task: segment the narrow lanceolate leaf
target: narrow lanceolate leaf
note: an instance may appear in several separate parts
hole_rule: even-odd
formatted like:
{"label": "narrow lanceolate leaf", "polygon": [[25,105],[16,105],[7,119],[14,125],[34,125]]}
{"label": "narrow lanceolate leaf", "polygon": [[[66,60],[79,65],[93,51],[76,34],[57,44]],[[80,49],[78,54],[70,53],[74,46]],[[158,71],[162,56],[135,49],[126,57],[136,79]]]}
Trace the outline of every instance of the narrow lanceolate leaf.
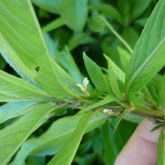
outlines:
{"label": "narrow lanceolate leaf", "polygon": [[4,37],[0,31],[0,52],[3,57],[11,67],[13,67],[14,70],[23,78],[28,80],[29,81],[33,82],[33,79],[35,72],[29,69],[22,61],[16,53],[9,44]]}
{"label": "narrow lanceolate leaf", "polygon": [[117,65],[114,61],[113,63],[113,59],[112,61],[110,57],[109,59],[109,57],[105,55],[106,58],[108,62],[109,67],[110,67],[116,76],[118,80],[122,82],[123,84],[125,80],[125,74],[122,70],[122,68],[121,70],[119,66],[117,66]]}
{"label": "narrow lanceolate leaf", "polygon": [[54,109],[55,109],[54,104],[50,103],[40,103],[32,108],[30,112],[25,115],[12,124],[8,126],[0,131],[0,149],[1,147],[0,154],[0,159],[1,165],[6,165],[10,160],[15,153],[23,143],[31,134],[33,132],[45,121],[46,121]]}
{"label": "narrow lanceolate leaf", "polygon": [[83,114],[82,118],[81,118],[79,123],[78,124],[76,129],[73,133],[72,135],[68,140],[64,146],[59,152],[58,154],[54,156],[50,162],[49,161],[48,165],[55,165],[53,164],[60,165],[70,165],[72,162],[77,150],[83,136],[85,132],[86,127],[89,119],[90,119],[91,113],[92,112],[88,113],[90,112]]}
{"label": "narrow lanceolate leaf", "polygon": [[[28,155],[36,155],[40,156],[51,155],[57,154],[63,147],[64,145],[72,135],[76,128],[83,114],[79,115],[78,113],[78,115],[66,117],[60,119],[54,122],[48,130],[38,138],[32,138],[25,142],[17,154],[17,155],[14,160],[12,165],[18,165],[19,161],[20,165],[24,164],[25,160]],[[101,112],[97,111],[91,114],[93,115],[91,116],[87,126],[86,127],[85,133],[86,133],[90,131],[103,124],[108,118],[108,116]]]}
{"label": "narrow lanceolate leaf", "polygon": [[5,71],[0,71],[0,102],[6,102],[23,101],[42,101],[47,100],[51,97],[45,93],[45,92],[34,86],[22,79],[16,77],[4,72]]}
{"label": "narrow lanceolate leaf", "polygon": [[165,131],[164,128],[161,132],[160,139],[159,137],[158,149],[157,156],[158,154],[157,165],[165,165]]}
{"label": "narrow lanceolate leaf", "polygon": [[135,47],[134,52],[129,64],[128,71],[126,77],[126,96],[127,98],[130,94],[135,92],[139,90],[152,79],[159,70],[164,66],[165,62],[164,54],[165,52],[165,17],[164,19],[165,11],[165,0],[160,0],[156,6],[149,19],[144,30]]}
{"label": "narrow lanceolate leaf", "polygon": [[22,115],[26,113],[31,110],[31,107],[35,105],[33,104],[36,104],[36,102],[32,101],[27,101],[23,102],[14,102],[5,104],[1,106],[0,107],[0,124],[8,120]]}
{"label": "narrow lanceolate leaf", "polygon": [[[21,76],[24,75],[30,79],[32,78],[46,91],[51,95],[57,98],[62,98],[68,96],[67,92],[63,89],[61,84],[57,81],[57,77],[54,73],[47,48],[43,38],[42,33],[30,1],[31,0],[22,0],[24,1],[17,0],[13,1],[9,0],[2,0],[0,4],[0,23],[1,21],[0,32],[1,32],[0,41],[4,43],[0,45],[0,50],[2,54],[7,61]],[[36,73],[31,75],[29,70]],[[14,59],[14,55],[18,59],[18,60]]]}
{"label": "narrow lanceolate leaf", "polygon": [[101,91],[107,91],[106,84],[106,80],[104,75],[100,67],[85,54],[84,55],[84,60],[85,66],[89,75],[89,76],[91,79],[96,88],[97,89]]}
{"label": "narrow lanceolate leaf", "polygon": [[[104,154],[104,159],[105,165],[114,164],[115,158],[116,158],[119,151],[119,148],[116,142],[118,140],[116,135],[117,135],[114,131],[113,127],[110,121],[107,121],[102,127],[101,131],[102,135],[102,139],[104,146],[105,149]],[[109,156],[110,155],[112,156]]]}
{"label": "narrow lanceolate leaf", "polygon": [[122,92],[120,91],[119,84],[117,76],[114,72],[114,69],[112,65],[111,64],[111,59],[107,57],[106,57],[108,64],[108,79],[111,86],[112,91],[115,96],[119,98],[121,98]]}

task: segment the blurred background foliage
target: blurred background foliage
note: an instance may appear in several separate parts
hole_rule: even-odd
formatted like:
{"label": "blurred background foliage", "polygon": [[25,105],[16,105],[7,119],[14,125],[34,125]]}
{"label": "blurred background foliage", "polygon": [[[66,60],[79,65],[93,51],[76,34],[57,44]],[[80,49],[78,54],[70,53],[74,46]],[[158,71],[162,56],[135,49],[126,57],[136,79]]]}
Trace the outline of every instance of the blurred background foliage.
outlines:
{"label": "blurred background foliage", "polygon": [[[128,53],[126,49],[107,26],[108,23],[126,40],[132,49],[139,37],[153,8],[157,2],[157,0],[32,0],[37,17],[42,28],[44,37],[51,55],[58,63],[78,81],[81,83],[84,77],[88,77],[88,75],[84,65],[82,53],[84,52],[101,67],[106,68],[107,64],[103,54],[104,53],[120,66],[122,62],[120,58],[120,53],[124,52]],[[113,165],[116,157],[136,127],[137,123],[133,123],[123,120],[116,131],[114,131],[114,125],[116,118],[111,118],[102,125],[100,127],[85,135],[82,141],[76,156],[72,165]],[[51,158],[45,155],[41,158],[36,156],[28,157],[27,164],[33,165],[38,164],[45,164],[43,163]],[[0,57],[0,68],[12,74],[16,74],[10,66]],[[35,132],[35,136],[38,136],[47,130],[51,123],[51,121]],[[64,112],[64,115],[70,115],[72,112],[68,110],[68,113]],[[77,66],[81,72],[75,71]],[[100,17],[100,16],[106,20],[107,24]]]}

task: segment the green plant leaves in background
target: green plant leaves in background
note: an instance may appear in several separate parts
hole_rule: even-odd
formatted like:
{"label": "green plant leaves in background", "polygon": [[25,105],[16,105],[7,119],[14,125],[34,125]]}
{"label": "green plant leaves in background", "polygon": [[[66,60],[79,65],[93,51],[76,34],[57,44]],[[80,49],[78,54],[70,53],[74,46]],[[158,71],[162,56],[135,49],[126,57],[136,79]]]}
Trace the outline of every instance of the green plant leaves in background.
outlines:
{"label": "green plant leaves in background", "polygon": [[15,153],[23,143],[31,134],[33,132],[42,124],[48,119],[50,114],[52,113],[55,108],[53,107],[55,106],[54,104],[46,103],[42,103],[33,107],[30,112],[25,115],[12,124],[0,131],[0,142],[1,140],[0,149],[1,147],[0,156],[0,161],[2,165],[3,165],[7,164]]}
{"label": "green plant leaves in background", "polygon": [[[64,145],[68,140],[71,136],[75,130],[79,122],[83,115],[84,114],[79,115],[79,114],[74,116],[62,118],[54,122],[50,128],[43,134],[38,138],[34,138],[30,139],[23,145],[21,149],[18,153],[13,163],[15,165],[17,165],[17,162],[20,162],[22,165],[28,155],[36,155],[40,156],[51,155],[58,153],[63,147]],[[86,128],[85,133],[86,133],[92,130],[101,125],[105,122],[108,117],[107,115],[101,112],[94,112],[90,118],[90,119]]]}
{"label": "green plant leaves in background", "polygon": [[46,0],[48,1],[42,0],[32,0],[32,2],[41,8],[49,12],[56,14],[59,12],[59,0],[54,0],[56,1],[50,0]]}
{"label": "green plant leaves in background", "polygon": [[130,52],[128,52],[124,49],[120,47],[118,48],[118,52],[120,59],[120,60],[122,67],[125,72],[127,71],[127,69],[131,55],[128,53]]}
{"label": "green plant leaves in background", "polygon": [[114,164],[115,159],[119,151],[118,145],[116,143],[116,138],[112,124],[111,125],[109,121],[107,121],[102,127],[101,133],[102,133],[104,148],[105,146],[104,156],[104,160],[106,165],[110,164]]}
{"label": "green plant leaves in background", "polygon": [[119,22],[122,23],[122,20],[121,15],[117,9],[111,5],[110,4],[98,3],[94,4],[94,3],[89,6],[91,7],[89,8],[94,9],[100,12],[104,15],[108,17],[110,17]]}
{"label": "green plant leaves in background", "polygon": [[131,7],[131,20],[135,19],[143,13],[147,8],[151,2],[153,0],[144,0],[146,1],[142,0],[132,0],[130,1]]}
{"label": "green plant leaves in background", "polygon": [[[134,53],[132,57],[133,48],[137,40],[156,1],[148,0],[144,1],[140,0],[119,0],[115,2],[101,0],[29,0],[19,1],[3,0],[0,5],[0,54],[7,61],[8,65],[2,61],[2,68],[7,72],[16,75],[10,67],[11,66],[23,79],[12,76],[0,70],[0,101],[2,106],[0,108],[0,164],[6,165],[10,161],[12,165],[35,164],[45,165],[46,163],[53,164],[64,164],[68,165],[72,163],[79,165],[103,164],[112,165],[117,155],[127,140],[135,126],[121,119],[129,120],[133,122],[137,122],[136,115],[128,113],[125,114],[125,109],[128,105],[124,97],[124,86],[126,80],[126,98],[128,95],[130,104],[156,107],[156,110],[160,110],[164,109],[164,97],[165,81],[164,76],[158,75],[153,79],[155,75],[164,64],[163,57],[163,53],[165,51],[163,21],[165,2],[161,0],[152,15],[146,27],[134,49]],[[78,88],[76,84],[82,85],[83,78],[88,76],[92,83],[88,89],[89,95],[82,95],[82,91]],[[134,93],[147,84],[151,79],[153,80],[147,85],[148,94],[146,90],[138,92],[134,97],[130,97]],[[82,54],[85,50],[90,57],[84,55],[84,64],[82,58]],[[122,122],[114,134],[114,128],[120,121]],[[119,114],[124,114],[120,116],[118,121],[115,116]],[[164,152],[160,146],[159,155]],[[107,53],[106,60],[103,56],[103,52]],[[40,23],[43,28],[41,30],[36,15]],[[30,2],[32,1],[34,5],[34,10]],[[86,134],[82,142],[81,141],[84,134]],[[43,39],[42,30],[45,34]],[[10,102],[3,105],[3,102]],[[162,164],[162,158],[160,157],[160,161]],[[127,73],[125,81],[125,72]],[[125,46],[126,50],[121,46]],[[157,111],[162,114],[162,111]]]}
{"label": "green plant leaves in background", "polygon": [[[56,53],[55,60],[66,70],[67,70],[68,73],[76,80],[77,80],[77,82],[81,83],[83,79],[83,77],[80,72],[73,58],[71,53],[69,52],[68,48],[65,48],[64,50],[60,52],[58,51],[56,51]],[[69,62],[69,66],[68,64]]]}
{"label": "green plant leaves in background", "polygon": [[86,22],[88,11],[88,9],[87,0],[66,0],[47,0],[49,1],[41,0],[32,0],[36,5],[48,11],[53,13],[58,14],[60,15],[62,20],[63,20],[64,24],[68,25],[67,26],[75,31],[81,31],[83,28]]}
{"label": "green plant leaves in background", "polygon": [[81,118],[75,130],[71,136],[64,145],[62,149],[56,154],[48,164],[49,165],[55,165],[53,164],[59,165],[63,164],[64,165],[70,165],[72,162],[77,150],[79,145],[80,145],[81,140],[85,132],[86,127],[89,119],[91,115],[91,112],[87,112],[89,113],[84,113]]}
{"label": "green plant leaves in background", "polygon": [[164,30],[165,23],[165,19],[163,19],[165,14],[165,9],[164,11],[165,6],[165,2],[164,0],[160,0],[154,10],[146,25],[144,30],[135,47],[133,55],[130,61],[130,65],[129,65],[126,77],[126,96],[130,95],[130,94],[135,92],[142,88],[148,82],[149,82],[162,67],[165,63],[164,53],[165,49],[165,28]]}

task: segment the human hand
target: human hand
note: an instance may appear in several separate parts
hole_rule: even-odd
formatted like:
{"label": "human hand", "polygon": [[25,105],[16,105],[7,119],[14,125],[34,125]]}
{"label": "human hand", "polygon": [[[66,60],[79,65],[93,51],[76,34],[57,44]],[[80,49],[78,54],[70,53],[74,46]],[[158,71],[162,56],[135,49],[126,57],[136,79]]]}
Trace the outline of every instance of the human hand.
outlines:
{"label": "human hand", "polygon": [[141,123],[133,134],[132,136],[117,158],[115,164],[116,165],[156,165],[157,153],[157,144],[160,133],[160,129],[155,131],[151,132],[151,130],[154,126],[154,124],[152,121],[146,120]]}

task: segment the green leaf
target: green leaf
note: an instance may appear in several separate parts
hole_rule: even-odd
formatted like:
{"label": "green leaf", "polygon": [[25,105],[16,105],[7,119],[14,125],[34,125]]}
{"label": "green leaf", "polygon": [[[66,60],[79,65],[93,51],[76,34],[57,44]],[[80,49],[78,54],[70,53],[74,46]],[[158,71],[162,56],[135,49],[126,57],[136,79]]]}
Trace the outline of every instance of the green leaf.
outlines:
{"label": "green leaf", "polygon": [[[20,1],[16,0],[15,2],[8,0],[7,1],[3,1],[0,6],[0,12],[1,18],[0,16],[1,25],[0,30],[2,34],[8,43],[27,67],[33,70],[35,69],[36,65],[40,65],[43,66],[43,63],[48,63],[48,57],[47,50],[43,41],[43,38],[40,30],[39,25],[34,14],[33,8],[28,0],[22,1]],[[19,7],[24,8],[23,13],[19,9],[21,8]],[[32,34],[33,32],[33,35],[29,35]]]}
{"label": "green leaf", "polygon": [[133,51],[129,44],[125,41],[123,37],[117,32],[110,22],[105,19],[104,16],[98,14],[97,17],[98,18],[100,22],[104,23],[107,28],[115,35],[118,39],[128,50],[132,55],[132,53]]}
{"label": "green leaf", "polygon": [[159,139],[158,146],[157,157],[158,155],[157,164],[158,165],[165,165],[165,133],[164,129],[162,129]]}
{"label": "green leaf", "polygon": [[139,19],[133,22],[143,27],[145,26],[148,19],[148,17],[144,17],[144,18]]}
{"label": "green leaf", "polygon": [[106,79],[100,67],[85,54],[83,55],[85,66],[89,75],[89,76],[96,88],[97,89],[101,91],[107,91],[107,88]]}
{"label": "green leaf", "polygon": [[[76,81],[77,79],[77,82],[81,83],[83,79],[83,77],[80,72],[76,64],[72,55],[69,51],[68,48],[65,48],[64,50],[60,52],[58,51],[56,51],[56,53],[55,60],[70,74]],[[68,64],[69,62],[69,66]]]}
{"label": "green leaf", "polygon": [[[54,122],[50,128],[49,127],[48,131],[43,134],[38,138],[32,138],[30,139],[23,145],[21,149],[18,153],[14,161],[14,164],[12,165],[18,165],[17,162],[20,162],[20,164],[23,164],[25,160],[28,155],[39,155],[37,156],[52,155],[58,153],[58,152],[64,145],[68,139],[73,133],[74,132],[79,121],[82,116],[82,113],[81,115],[77,115],[69,117],[62,118]],[[108,117],[107,115],[101,112],[97,111],[98,112],[94,112],[90,118],[86,129],[85,132],[86,133],[92,130],[101,125],[105,122]]]}
{"label": "green leaf", "polygon": [[128,25],[128,27],[123,29],[122,37],[123,35],[123,37],[128,43],[133,49],[136,43],[139,38],[139,35],[135,28],[129,27]]}
{"label": "green leaf", "polygon": [[22,101],[42,101],[50,99],[50,96],[48,95],[43,91],[29,83],[24,80],[8,74],[3,71],[0,71],[0,102],[5,102]]}
{"label": "green leaf", "polygon": [[[35,155],[35,154],[42,155],[51,155],[58,152],[63,146],[64,144],[73,133],[74,132],[79,121],[83,114],[79,114],[81,115],[77,115],[70,117],[66,117],[58,120],[54,122],[52,126],[50,127],[48,131],[39,138],[37,139],[36,143],[37,145],[32,149],[31,153]],[[93,113],[90,119],[86,129],[85,131],[86,133],[90,131],[104,123],[107,118],[107,115],[103,114],[105,113],[96,112],[94,113]],[[36,142],[32,139],[32,142]],[[53,133],[56,132],[56,134]]]}
{"label": "green leaf", "polygon": [[88,26],[91,30],[93,32],[100,32],[104,29],[105,25],[102,21],[101,23],[100,20],[98,18],[98,14],[95,12],[88,21]]}
{"label": "green leaf", "polygon": [[81,44],[85,44],[91,42],[92,39],[90,38],[89,33],[79,32],[75,32],[72,37],[69,41],[67,47],[68,45],[69,50],[71,51]]}
{"label": "green leaf", "polygon": [[102,126],[102,127],[101,131],[103,140],[104,148],[105,148],[104,155],[104,160],[106,165],[113,164],[114,164],[115,159],[119,151],[119,148],[116,142],[116,138],[113,128],[112,124],[108,121]]}
{"label": "green leaf", "polygon": [[43,27],[42,30],[45,32],[49,32],[58,28],[64,25],[63,19],[62,18],[58,18],[54,20]]}
{"label": "green leaf", "polygon": [[144,0],[146,1],[142,0],[132,0],[130,1],[131,5],[131,12],[130,10],[131,15],[130,13],[131,20],[133,20],[137,18],[139,16],[145,11],[152,1],[153,0]]}
{"label": "green leaf", "polygon": [[63,20],[64,23],[69,27],[75,31],[82,31],[83,28],[86,22],[88,11],[88,9],[87,0],[66,0],[56,0],[55,2],[53,1],[47,0],[49,1],[39,0],[32,0],[35,4],[44,9],[50,12],[55,13],[60,15]]}
{"label": "green leaf", "polygon": [[109,4],[99,3],[95,4],[91,4],[90,7],[91,9],[95,9],[102,13],[104,16],[110,17],[116,20],[120,23],[122,23],[122,20],[121,15],[116,8]]}
{"label": "green leaf", "polygon": [[[165,28],[164,30],[165,22],[164,16],[165,14],[165,9],[164,11],[165,6],[165,2],[164,0],[160,0],[156,6],[150,17],[144,30],[135,47],[133,55],[131,58],[126,77],[126,97],[138,91],[139,90],[149,82],[162,67],[165,63],[164,53],[165,51]],[[152,35],[152,40],[151,38]]]}
{"label": "green leaf", "polygon": [[122,92],[120,90],[120,86],[118,80],[118,75],[116,75],[114,71],[115,69],[114,67],[113,69],[112,60],[107,56],[105,56],[107,60],[108,64],[108,79],[111,86],[112,91],[115,96],[120,99],[122,98]]}
{"label": "green leaf", "polygon": [[1,106],[0,107],[0,124],[8,120],[22,115],[30,111],[28,110],[31,110],[31,107],[35,105],[33,104],[35,104],[37,103],[33,101],[29,102],[31,101],[28,101],[24,102],[14,102],[5,104]]}
{"label": "green leaf", "polygon": [[0,156],[0,161],[2,165],[3,165],[7,164],[15,153],[23,143],[31,134],[33,132],[42,124],[48,119],[50,115],[56,107],[53,107],[56,105],[52,104],[44,103],[40,103],[32,108],[30,112],[25,115],[21,118],[16,121],[12,124],[8,126],[0,131],[0,142],[1,140],[0,149],[1,147]]}
{"label": "green leaf", "polygon": [[125,71],[127,71],[128,63],[129,65],[129,61],[131,57],[131,54],[130,56],[129,52],[124,49],[120,47],[118,47],[117,51],[118,49],[118,55],[119,53],[120,60],[122,67],[124,70]]}
{"label": "green leaf", "polygon": [[[0,38],[4,43],[0,48],[5,54],[5,58],[14,69],[19,73],[25,72],[25,75],[31,76],[28,70],[30,70],[36,73],[32,76],[39,85],[46,91],[53,96],[57,98],[62,98],[68,96],[67,92],[62,88],[62,84],[59,84],[53,70],[51,60],[39,26],[38,22],[31,4],[29,0],[19,1],[20,0],[13,1],[7,0],[2,2],[1,1],[0,10],[0,21],[1,23],[0,30],[2,34]],[[37,67],[39,71],[35,71]],[[21,7],[24,10],[20,10]],[[14,59],[15,55],[17,59]],[[23,65],[23,70],[21,69]],[[3,34],[3,39],[2,37]]]}
{"label": "green leaf", "polygon": [[129,1],[131,0],[123,0],[125,1],[121,0],[117,0],[118,4],[118,9],[121,13],[123,22],[124,25],[128,25],[130,20],[130,13],[131,15],[130,11],[131,5],[130,7],[130,2]]}
{"label": "green leaf", "polygon": [[59,1],[60,3],[60,13],[61,17],[65,20],[66,25],[67,25],[72,29],[76,31],[81,31],[83,28],[86,22],[88,11],[87,0],[78,0],[80,1],[74,0],[61,0]]}
{"label": "green leaf", "polygon": [[13,67],[16,72],[22,77],[25,79],[30,80],[28,81],[33,81],[33,78],[35,74],[35,72],[29,69],[21,60],[17,55],[15,51],[11,48],[8,42],[6,41],[1,32],[0,33],[0,50],[1,54],[3,57],[11,67]]}
{"label": "green leaf", "polygon": [[84,113],[79,122],[75,130],[71,136],[64,145],[64,147],[57,153],[58,154],[54,156],[48,164],[49,165],[55,165],[53,164],[59,165],[63,164],[64,165],[70,165],[72,162],[77,150],[79,146],[83,136],[85,132],[86,127],[91,115],[91,112],[87,112],[89,113]]}
{"label": "green leaf", "polygon": [[117,64],[110,59],[112,58],[109,58],[109,57],[105,55],[105,56],[108,61],[109,68],[110,66],[112,70],[116,76],[118,80],[122,82],[123,84],[125,81],[125,73],[121,70],[119,66],[117,66]]}
{"label": "green leaf", "polygon": [[47,1],[43,0],[32,0],[33,3],[39,7],[49,12],[56,14],[59,12],[59,0],[54,0],[56,1],[50,0],[45,0]]}
{"label": "green leaf", "polygon": [[165,106],[165,100],[164,102],[165,95],[165,91],[164,93],[165,89],[165,75],[163,76],[158,78],[158,79],[156,80],[160,82],[157,82],[158,90],[158,101],[159,107],[160,105],[163,109]]}
{"label": "green leaf", "polygon": [[54,74],[55,74],[57,79],[56,81],[60,84],[62,89],[66,92],[72,96],[79,98],[77,97],[79,97],[78,94],[78,90],[74,90],[76,89],[76,86],[77,82],[68,74],[67,73],[64,69],[59,66],[55,61],[52,61],[53,68]]}
{"label": "green leaf", "polygon": [[[152,102],[152,105],[154,105],[155,107],[158,107],[158,109],[163,110],[165,106],[164,98],[165,98],[165,92],[164,91],[165,91],[165,75],[160,75],[160,74],[158,74],[147,84],[148,92],[147,92],[148,95],[146,96],[147,97],[146,99],[148,99],[148,100],[151,99],[151,101],[150,102]],[[148,93],[149,92],[149,94]],[[149,96],[151,96],[149,97]]]}

